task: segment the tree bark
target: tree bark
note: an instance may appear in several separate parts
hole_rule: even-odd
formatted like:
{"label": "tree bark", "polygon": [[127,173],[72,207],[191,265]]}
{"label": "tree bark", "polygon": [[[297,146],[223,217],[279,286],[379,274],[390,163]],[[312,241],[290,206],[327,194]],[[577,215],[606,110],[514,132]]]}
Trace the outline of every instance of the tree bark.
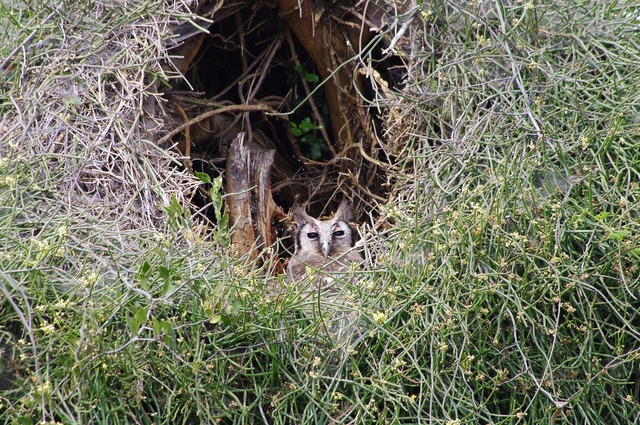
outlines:
{"label": "tree bark", "polygon": [[274,225],[285,217],[283,210],[273,202],[270,176],[276,150],[266,150],[244,141],[245,134],[241,132],[231,145],[227,161],[227,168],[226,185],[229,222],[233,227],[231,238],[232,243],[238,255],[248,255],[251,260],[259,259],[262,264],[275,258],[276,251],[274,247],[277,240],[277,233]]}
{"label": "tree bark", "polygon": [[354,71],[354,63],[348,61],[359,53],[361,47],[366,45],[370,38],[370,32],[364,23],[347,14],[338,19],[326,13],[322,3],[309,0],[278,0],[280,14],[314,62],[322,80],[331,77],[325,87],[335,151],[342,155],[345,148],[352,146],[356,137],[353,130],[359,128],[355,123],[359,122],[358,109],[362,107],[362,101],[358,95],[363,89],[362,76]]}

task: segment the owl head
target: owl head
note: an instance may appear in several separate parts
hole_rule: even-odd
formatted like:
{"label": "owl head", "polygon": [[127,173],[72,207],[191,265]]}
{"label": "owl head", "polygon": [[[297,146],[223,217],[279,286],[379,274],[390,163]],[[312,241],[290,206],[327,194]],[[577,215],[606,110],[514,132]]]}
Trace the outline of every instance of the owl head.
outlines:
{"label": "owl head", "polygon": [[292,215],[298,227],[296,236],[295,253],[299,255],[300,253],[313,254],[320,254],[326,257],[334,257],[347,251],[355,245],[355,232],[349,222],[353,217],[352,207],[346,199],[343,199],[332,219],[326,220],[318,220],[308,215],[300,205],[295,205],[292,209]]}

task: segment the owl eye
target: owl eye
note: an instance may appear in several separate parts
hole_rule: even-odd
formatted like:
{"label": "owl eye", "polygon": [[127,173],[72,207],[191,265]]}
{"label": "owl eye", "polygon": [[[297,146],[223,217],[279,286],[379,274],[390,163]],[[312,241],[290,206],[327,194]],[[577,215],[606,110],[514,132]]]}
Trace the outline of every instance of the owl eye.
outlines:
{"label": "owl eye", "polygon": [[342,230],[338,230],[334,232],[333,235],[336,236],[341,237],[339,236],[344,236],[345,232]]}
{"label": "owl eye", "polygon": [[317,239],[319,235],[317,234],[319,233],[314,232],[310,232],[306,234],[309,239]]}

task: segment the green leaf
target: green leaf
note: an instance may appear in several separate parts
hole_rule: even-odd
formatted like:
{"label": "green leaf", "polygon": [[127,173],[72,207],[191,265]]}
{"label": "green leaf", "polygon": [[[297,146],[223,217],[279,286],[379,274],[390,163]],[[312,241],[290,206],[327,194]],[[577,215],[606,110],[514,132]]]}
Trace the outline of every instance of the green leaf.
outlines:
{"label": "green leaf", "polygon": [[143,307],[139,307],[135,314],[135,318],[139,325],[140,324],[145,323],[147,319],[147,312],[145,308]]}
{"label": "green leaf", "polygon": [[317,126],[311,122],[310,118],[306,117],[298,126],[304,133],[306,133],[319,127]]}
{"label": "green leaf", "polygon": [[162,289],[162,295],[165,296],[171,293],[175,288],[175,286],[171,280],[167,280],[163,286]]}
{"label": "green leaf", "polygon": [[76,106],[81,104],[82,102],[82,100],[77,96],[69,96],[71,97],[64,98],[62,99],[62,103],[66,106],[72,105]]}
{"label": "green leaf", "polygon": [[143,275],[148,275],[151,269],[151,266],[149,262],[147,261],[145,261],[140,268],[140,274]]}
{"label": "green leaf", "polygon": [[302,135],[302,131],[299,128],[291,126],[291,132],[294,137],[298,137]]}
{"label": "green leaf", "polygon": [[133,334],[137,334],[139,330],[141,325],[141,321],[138,318],[138,314],[140,310],[139,308],[134,314],[133,316],[127,318],[127,323],[130,330]]}
{"label": "green leaf", "polygon": [[212,190],[213,192],[217,192],[221,189],[223,181],[221,176],[217,176],[213,181],[212,186]]}
{"label": "green leaf", "polygon": [[162,279],[169,279],[170,277],[170,271],[167,267],[163,266],[159,266],[158,269],[159,274]]}
{"label": "green leaf", "polygon": [[321,159],[322,155],[321,149],[319,144],[313,144],[312,146],[311,144],[310,154],[310,158],[314,160],[318,160]]}
{"label": "green leaf", "polygon": [[319,145],[323,142],[312,134],[307,134],[301,138],[301,141],[306,144],[315,145]]}
{"label": "green leaf", "polygon": [[152,327],[155,335],[158,336],[165,334],[171,334],[173,330],[173,329],[170,322],[157,319],[155,319],[154,318]]}
{"label": "green leaf", "polygon": [[195,171],[195,175],[198,179],[204,183],[210,183],[212,182],[211,177],[207,173]]}
{"label": "green leaf", "polygon": [[218,227],[221,229],[226,229],[228,225],[228,218],[229,218],[227,214],[222,214],[218,222]]}
{"label": "green leaf", "polygon": [[171,206],[174,211],[175,211],[176,215],[179,215],[182,210],[182,206],[181,205],[175,196],[173,196],[171,202]]}
{"label": "green leaf", "polygon": [[143,323],[146,323],[147,319],[147,310],[143,307],[139,307],[135,312],[133,316],[128,318],[127,322],[132,333],[136,335],[139,331]]}
{"label": "green leaf", "polygon": [[154,334],[159,335],[163,332],[163,321],[155,319],[154,319],[152,323],[152,327]]}
{"label": "green leaf", "polygon": [[620,242],[622,241],[632,233],[626,230],[621,230],[619,231],[610,231],[608,235],[607,234],[607,239],[611,240],[615,240]]}
{"label": "green leaf", "polygon": [[241,307],[241,303],[239,299],[234,299],[234,300],[232,303],[231,313],[233,316],[237,316],[239,313]]}
{"label": "green leaf", "polygon": [[307,73],[306,75],[305,73],[305,78],[308,82],[315,83],[319,82],[319,76],[315,74],[311,73]]}
{"label": "green leaf", "polygon": [[174,342],[174,333],[173,328],[170,327],[170,328],[164,336],[163,339],[164,343],[168,346],[172,346]]}
{"label": "green leaf", "polygon": [[148,288],[147,283],[151,273],[151,266],[148,261],[145,261],[140,268],[139,277],[141,286],[144,290]]}

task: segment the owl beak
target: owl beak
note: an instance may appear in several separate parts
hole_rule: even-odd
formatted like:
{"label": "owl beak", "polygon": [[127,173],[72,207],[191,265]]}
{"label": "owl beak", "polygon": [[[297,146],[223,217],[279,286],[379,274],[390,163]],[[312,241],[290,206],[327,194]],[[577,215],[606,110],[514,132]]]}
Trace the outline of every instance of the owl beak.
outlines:
{"label": "owl beak", "polygon": [[323,240],[322,242],[321,240],[321,245],[322,251],[325,257],[327,257],[329,254],[331,250],[331,245],[329,240]]}

